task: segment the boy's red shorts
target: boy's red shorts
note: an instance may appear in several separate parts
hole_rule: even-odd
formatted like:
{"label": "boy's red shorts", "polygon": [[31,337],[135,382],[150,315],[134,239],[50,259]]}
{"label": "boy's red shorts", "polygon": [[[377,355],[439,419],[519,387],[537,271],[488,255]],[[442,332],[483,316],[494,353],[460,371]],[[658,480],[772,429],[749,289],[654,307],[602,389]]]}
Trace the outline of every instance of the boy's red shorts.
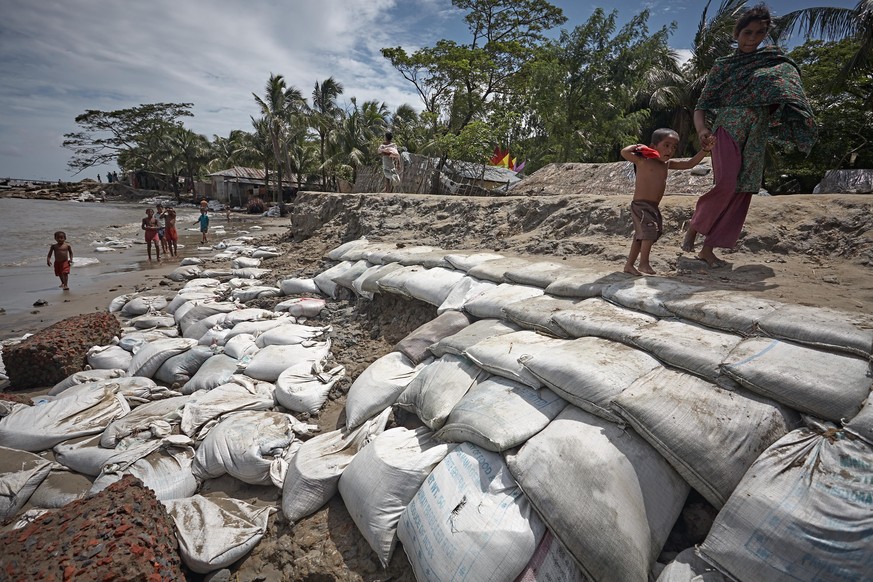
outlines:
{"label": "boy's red shorts", "polygon": [[178,234],[176,228],[172,227],[165,227],[165,239],[169,241],[178,241]]}
{"label": "boy's red shorts", "polygon": [[55,261],[54,266],[54,271],[56,276],[59,276],[63,274],[70,274],[70,263],[67,259],[67,261]]}

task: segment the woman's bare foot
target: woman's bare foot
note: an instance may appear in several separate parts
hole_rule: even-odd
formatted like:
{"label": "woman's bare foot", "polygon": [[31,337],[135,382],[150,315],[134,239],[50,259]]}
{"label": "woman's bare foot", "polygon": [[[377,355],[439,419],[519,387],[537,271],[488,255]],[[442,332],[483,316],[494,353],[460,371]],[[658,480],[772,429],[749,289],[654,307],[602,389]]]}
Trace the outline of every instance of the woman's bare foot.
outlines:
{"label": "woman's bare foot", "polygon": [[693,252],[697,235],[697,231],[696,231],[690,227],[686,233],[682,243],[680,247],[682,251],[689,252]]}
{"label": "woman's bare foot", "polygon": [[67,286],[62,286],[62,289],[65,290],[69,290],[69,287]]}
{"label": "woman's bare foot", "polygon": [[636,276],[641,276],[641,272],[638,270],[632,265],[626,265],[624,268],[623,272],[629,274]]}
{"label": "woman's bare foot", "polygon": [[706,262],[710,268],[714,268],[721,267],[725,266],[727,263],[716,256],[713,251],[712,248],[704,246],[703,248],[697,256],[698,259]]}
{"label": "woman's bare foot", "polygon": [[638,270],[642,273],[653,275],[657,273],[656,272],[650,265],[643,265],[641,264]]}

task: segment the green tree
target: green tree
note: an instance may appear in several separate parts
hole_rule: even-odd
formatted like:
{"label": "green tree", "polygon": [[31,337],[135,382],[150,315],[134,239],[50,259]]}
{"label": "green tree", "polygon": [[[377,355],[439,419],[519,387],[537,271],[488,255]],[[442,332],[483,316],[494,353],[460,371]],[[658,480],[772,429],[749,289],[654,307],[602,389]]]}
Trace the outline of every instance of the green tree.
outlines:
{"label": "green tree", "polygon": [[[271,74],[267,82],[263,98],[253,93],[256,102],[260,107],[262,118],[266,124],[266,130],[276,164],[277,174],[277,184],[275,199],[282,208],[282,189],[283,173],[290,176],[292,171],[285,146],[288,127],[293,114],[301,109],[305,103],[300,91],[292,87],[287,87],[282,75]],[[257,130],[258,125],[253,118]]]}
{"label": "green tree", "polygon": [[343,92],[343,86],[331,76],[320,83],[316,81],[312,96],[312,102],[310,118],[310,122],[318,137],[319,147],[319,154],[322,188],[327,189],[327,169],[329,165],[329,141],[335,137],[334,133],[341,123],[343,111],[337,103],[337,99]]}
{"label": "green tree", "polygon": [[81,127],[80,131],[65,134],[62,146],[73,151],[73,155],[68,162],[68,168],[77,174],[91,167],[115,162],[123,170],[145,169],[156,171],[153,165],[161,148],[168,148],[172,130],[183,126],[180,118],[194,116],[190,111],[192,103],[155,103],[111,111],[89,110],[75,118],[76,123]]}

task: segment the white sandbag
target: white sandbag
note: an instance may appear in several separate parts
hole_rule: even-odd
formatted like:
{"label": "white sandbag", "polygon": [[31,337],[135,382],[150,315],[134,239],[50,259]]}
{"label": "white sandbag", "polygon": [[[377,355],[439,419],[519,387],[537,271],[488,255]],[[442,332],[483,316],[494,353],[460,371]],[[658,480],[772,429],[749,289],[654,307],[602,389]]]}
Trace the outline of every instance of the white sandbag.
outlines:
{"label": "white sandbag", "polygon": [[272,384],[262,382],[254,383],[243,381],[239,382],[231,381],[207,391],[199,391],[193,394],[183,409],[180,426],[183,433],[197,439],[202,439],[222,415],[233,412],[249,410],[260,411],[268,410],[274,406],[274,388]]}
{"label": "white sandbag", "polygon": [[464,304],[464,310],[478,318],[503,318],[503,306],[522,300],[543,295],[543,289],[537,287],[517,285],[508,283],[503,283],[492,289],[484,292]]}
{"label": "white sandbag", "polygon": [[725,361],[722,369],[726,375],[753,391],[783,403],[799,411],[812,414],[819,418],[838,422],[842,419],[850,419],[858,413],[869,394],[873,381],[869,374],[869,363],[865,360],[829,352],[825,352],[788,343],[764,338],[749,338],[738,344]]}
{"label": "white sandbag", "polygon": [[438,439],[451,442],[462,442],[467,441],[487,450],[501,452],[520,445],[547,426],[568,403],[546,387],[538,390],[508,379],[494,376],[477,382],[461,399],[452,410],[443,426],[436,434]]}
{"label": "white sandbag", "polygon": [[385,265],[375,265],[364,272],[353,282],[353,287],[358,294],[368,299],[372,299],[374,294],[383,292],[378,284],[379,280],[391,273],[404,267],[398,263],[390,263]]}
{"label": "white sandbag", "polygon": [[465,277],[464,272],[456,270],[437,267],[438,268],[427,268],[408,277],[405,282],[405,294],[411,297],[435,306],[439,306],[444,302],[455,285]]}
{"label": "white sandbag", "polygon": [[221,346],[225,345],[231,330],[223,328],[220,328],[217,324],[205,332],[197,341],[199,347],[203,347],[211,349],[216,349]]}
{"label": "white sandbag", "polygon": [[56,445],[53,449],[55,461],[61,465],[77,473],[94,477],[98,475],[106,461],[116,454],[116,450],[99,446],[102,434],[97,434],[66,440]]}
{"label": "white sandbag", "polygon": [[171,357],[186,351],[197,345],[196,340],[184,338],[171,338],[147,343],[141,347],[133,357],[127,369],[129,376],[139,376],[151,378],[164,362]]}
{"label": "white sandbag", "polygon": [[305,362],[319,362],[325,359],[330,352],[331,343],[329,339],[323,342],[307,341],[299,344],[285,345],[269,345],[259,350],[244,367],[244,374],[255,379],[271,382],[275,382],[282,373],[290,367]]}
{"label": "white sandbag", "polygon": [[[641,378],[618,396],[613,403],[614,410],[659,452],[693,488],[703,495],[714,507],[721,508],[751,465],[766,448],[799,425],[800,419],[796,412],[747,391],[733,392],[722,389],[700,378],[676,371],[660,368]],[[730,454],[725,454],[725,447],[729,447]]]}
{"label": "white sandbag", "polygon": [[535,331],[555,337],[564,338],[572,337],[567,331],[552,321],[553,316],[565,310],[572,310],[584,300],[568,298],[558,298],[547,295],[542,295],[507,304],[503,308],[503,317],[517,324],[522,328]]}
{"label": "white sandbag", "polygon": [[157,450],[133,462],[109,462],[105,465],[89,491],[89,496],[97,493],[119,480],[126,474],[132,475],[141,481],[143,485],[153,490],[158,501],[190,497],[196,493],[198,484],[191,471],[191,466],[195,450],[189,446],[168,441]]}
{"label": "white sandbag", "polygon": [[337,381],[345,375],[345,367],[337,366],[329,370],[324,370],[321,362],[315,362],[304,362],[288,368],[280,374],[276,382],[275,398],[278,404],[294,412],[316,414],[326,402],[329,393]]}
{"label": "white sandbag", "polygon": [[655,582],[729,582],[729,579],[697,555],[695,548],[689,548],[679,553],[674,560],[663,569]]}
{"label": "white sandbag", "polygon": [[412,362],[416,364],[432,356],[429,347],[442,340],[459,332],[471,324],[473,318],[465,313],[454,311],[448,311],[427,322],[415,329],[393,347],[392,351],[402,352]]}
{"label": "white sandbag", "polygon": [[32,494],[48,475],[52,465],[50,461],[32,453],[0,446],[0,521],[5,521],[14,515],[25,505]]}
{"label": "white sandbag", "polygon": [[397,255],[397,262],[404,266],[415,264],[422,266],[428,269],[435,268],[440,268],[453,269],[450,263],[445,260],[446,250],[442,249],[435,249],[430,251],[418,253],[414,253],[405,255]]}
{"label": "white sandbag", "polygon": [[314,281],[318,287],[321,293],[331,298],[335,298],[337,286],[333,279],[348,270],[354,264],[350,261],[343,261],[332,267],[323,271],[314,277]]}
{"label": "white sandbag", "polygon": [[546,294],[562,297],[567,297],[584,299],[596,297],[600,297],[604,289],[617,283],[628,281],[632,276],[621,272],[574,269],[570,274],[560,277],[548,285],[545,289]]}
{"label": "white sandbag", "polygon": [[573,558],[550,531],[546,530],[541,541],[534,554],[525,568],[513,582],[585,582],[584,578]]}
{"label": "white sandbag", "polygon": [[498,283],[504,283],[508,282],[504,276],[506,272],[511,269],[523,269],[533,263],[533,261],[517,257],[504,257],[481,262],[466,270],[469,276]]}
{"label": "white sandbag", "polygon": [[180,262],[180,266],[198,265],[202,265],[204,263],[203,259],[195,257],[184,257]]}
{"label": "white sandbag", "polygon": [[447,354],[425,366],[408,385],[397,399],[396,406],[414,413],[427,426],[433,430],[438,430],[443,426],[451,411],[477,380],[486,378],[489,374],[464,356]]}
{"label": "white sandbag", "polygon": [[474,322],[460,331],[439,341],[429,348],[436,358],[449,354],[464,356],[468,348],[486,339],[522,330],[516,324],[498,319],[482,319]]}
{"label": "white sandbag", "polygon": [[545,531],[544,525],[510,474],[500,455],[480,449],[469,443],[462,443],[449,453],[425,481],[400,518],[397,534],[418,580],[467,580],[481,582],[499,582],[513,580],[528,563]]}
{"label": "white sandbag", "polygon": [[338,482],[342,473],[360,449],[365,446],[384,430],[391,412],[391,408],[387,408],[380,414],[365,422],[358,428],[347,433],[341,429],[318,435],[304,442],[290,462],[283,486],[282,499],[282,510],[285,517],[293,523],[315,512],[328,502],[338,490]]}
{"label": "white sandbag", "polygon": [[273,311],[260,308],[243,308],[225,314],[219,323],[223,327],[228,328],[232,328],[244,322],[259,322],[265,320],[272,320],[279,319]]}
{"label": "white sandbag", "polygon": [[280,256],[280,253],[276,251],[269,248],[259,248],[252,252],[251,257],[255,259],[274,258]]}
{"label": "white sandbag", "polygon": [[552,321],[567,332],[570,337],[579,337],[594,336],[624,343],[630,343],[630,337],[641,329],[658,321],[654,316],[624,308],[595,297],[587,299],[576,305],[573,310],[557,312],[553,317]]}
{"label": "white sandbag", "polygon": [[538,260],[519,267],[508,267],[503,275],[505,282],[538,287],[545,289],[552,283],[560,278],[568,275],[572,269],[566,265],[558,263]]}
{"label": "white sandbag", "polygon": [[380,292],[411,298],[406,289],[406,282],[413,276],[427,270],[419,265],[411,265],[409,266],[403,266],[379,278],[377,285],[378,285]]}
{"label": "white sandbag", "polygon": [[135,317],[127,323],[137,329],[145,330],[157,328],[175,328],[176,324],[174,319],[171,315],[145,314],[144,315]]}
{"label": "white sandbag", "polygon": [[322,340],[333,329],[329,326],[311,326],[293,323],[294,322],[288,322],[272,328],[264,332],[257,336],[255,342],[258,348],[263,348],[269,345],[287,345],[300,344],[307,341],[311,341]]}
{"label": "white sandbag", "polygon": [[695,293],[707,290],[702,287],[689,285],[678,281],[661,277],[642,277],[609,286],[602,290],[602,298],[622,306],[644,312],[659,317],[668,317],[673,314],[665,307],[664,302],[692,297]]}
{"label": "white sandbag", "polygon": [[133,296],[132,294],[124,294],[117,296],[111,300],[107,310],[111,313],[116,313],[121,311],[124,306]]}
{"label": "white sandbag", "polygon": [[165,275],[166,278],[178,282],[190,280],[200,276],[202,269],[196,265],[182,265]]}
{"label": "white sandbag", "polygon": [[246,288],[234,289],[231,293],[231,298],[235,301],[244,302],[259,298],[272,297],[279,296],[281,293],[278,288],[269,286],[251,286]]}
{"label": "white sandbag", "polygon": [[575,558],[583,574],[593,580],[621,582],[646,579],[683,507],[689,487],[664,459],[640,436],[570,405],[540,433],[529,440],[516,452],[507,454],[507,463],[514,477],[549,528]]}
{"label": "white sandbag", "polygon": [[220,385],[227,383],[237,371],[238,363],[236,359],[224,354],[217,354],[212,356],[201,365],[191,379],[182,386],[181,392],[186,395],[202,390],[211,390]]}
{"label": "white sandbag", "polygon": [[224,354],[234,358],[240,360],[247,356],[253,356],[260,349],[256,344],[254,335],[247,333],[240,333],[227,340],[224,345]]}
{"label": "white sandbag", "polygon": [[259,507],[237,499],[214,497],[206,498],[199,494],[186,499],[176,499],[165,501],[164,506],[174,522],[176,537],[179,543],[179,553],[186,566],[196,573],[205,574],[229,567],[247,555],[261,540],[267,528],[270,515],[276,510],[272,507]]}
{"label": "white sandbag", "polygon": [[870,533],[873,529],[873,514],[871,510],[870,469],[873,465],[873,449],[864,441],[851,438],[834,428],[826,430],[797,429],[776,442],[758,458],[716,518],[704,543],[699,546],[699,552],[705,560],[735,579],[804,582],[815,582],[869,579],[873,560]]}
{"label": "white sandbag", "polygon": [[207,347],[198,345],[186,351],[171,357],[164,361],[155,373],[154,378],[159,381],[172,385],[176,384],[183,385],[188,382],[205,362],[214,355],[213,351]]}
{"label": "white sandbag", "polygon": [[543,387],[541,380],[529,372],[518,360],[524,356],[531,356],[554,349],[566,341],[548,337],[532,331],[524,330],[487,338],[466,349],[465,355],[482,368],[493,374],[519,382],[536,389]]}
{"label": "white sandbag", "polygon": [[355,456],[340,477],[338,488],[344,503],[357,527],[378,557],[383,567],[387,568],[397,542],[396,531],[401,514],[436,465],[440,463],[454,446],[434,439],[434,433],[426,427],[410,430],[403,427],[398,427],[387,430],[379,435]]}
{"label": "white sandbag", "polygon": [[[361,238],[346,242],[328,252],[327,257],[335,261],[347,260],[342,258],[344,254],[355,249],[361,250],[369,247],[370,243],[365,237]],[[353,260],[359,260],[359,257]]]}
{"label": "white sandbag", "polygon": [[[223,302],[214,301],[210,302],[205,302],[194,306],[182,314],[177,310],[174,316],[182,332],[184,337],[189,338],[199,339],[203,334],[208,329],[218,321],[221,315],[239,309],[236,304],[229,302]],[[209,319],[207,323],[201,325],[201,321]]]}
{"label": "white sandbag", "polygon": [[[128,352],[135,353],[139,350],[141,346],[148,342],[155,341],[161,339],[166,339],[166,336],[154,330],[149,331],[137,331],[125,333],[119,341],[117,345]],[[126,375],[126,367],[125,372]]]}
{"label": "white sandbag", "polygon": [[117,345],[108,345],[104,346],[92,346],[88,351],[86,355],[86,359],[90,368],[103,370],[122,369],[127,370],[133,357],[131,353]]}
{"label": "white sandbag", "polygon": [[694,324],[671,319],[665,319],[640,329],[628,338],[631,344],[649,353],[667,365],[692,373],[713,383],[718,383],[720,372],[720,365],[743,338],[738,335],[723,331],[718,331]]}
{"label": "white sandbag", "polygon": [[323,310],[326,305],[325,300],[317,298],[300,297],[284,301],[277,304],[274,308],[276,312],[285,312],[294,317],[301,317],[308,318],[317,316]]}
{"label": "white sandbag", "polygon": [[287,278],[279,281],[278,286],[282,295],[295,295],[305,293],[320,294],[320,290],[313,278]]}
{"label": "white sandbag", "polygon": [[98,369],[76,372],[54,385],[47,395],[56,396],[71,386],[104,380],[118,378],[126,376],[126,365],[123,369]]}
{"label": "white sandbag", "polygon": [[428,245],[421,245],[407,246],[395,245],[395,248],[388,248],[384,250],[379,249],[369,252],[365,258],[371,263],[376,263],[380,262],[383,264],[394,262],[402,263],[408,265],[412,264],[425,266],[416,259],[420,256],[427,255],[437,250],[436,248]]}
{"label": "white sandbag", "polygon": [[154,438],[162,438],[169,435],[172,427],[180,425],[182,409],[189,400],[190,396],[178,396],[144,404],[136,408],[126,415],[111,422],[102,433],[99,440],[100,446],[110,449],[114,449],[119,441],[129,436],[134,436],[138,439],[143,440]]}
{"label": "white sandbag", "polygon": [[[226,473],[243,482],[255,485],[271,485],[270,470],[271,466],[291,444],[294,438],[289,415],[283,413],[264,410],[255,411],[246,410],[223,415],[214,427],[210,430],[197,449],[192,467],[193,474],[201,481],[219,477]],[[214,389],[210,394],[216,394]]]}
{"label": "white sandbag", "polygon": [[475,266],[484,262],[504,258],[504,255],[493,253],[480,252],[482,253],[452,253],[444,255],[445,260],[451,264],[453,268],[466,272]]}
{"label": "white sandbag", "polygon": [[232,261],[232,269],[237,270],[235,269],[255,268],[259,267],[261,263],[260,259],[249,257],[238,257]]}
{"label": "white sandbag", "polygon": [[354,381],[348,391],[345,405],[347,430],[354,429],[379,412],[392,405],[407,386],[429,361],[414,364],[404,355],[398,352],[390,352],[370,364]]}
{"label": "white sandbag", "polygon": [[710,327],[749,336],[756,334],[757,322],[783,305],[774,301],[749,296],[745,294],[739,295],[733,290],[718,290],[697,293],[685,298],[669,298],[662,303],[664,307],[675,316]]}
{"label": "white sandbag", "polygon": [[863,357],[869,357],[873,351],[873,317],[865,313],[852,313],[824,308],[799,305],[783,305],[758,320],[758,329],[769,336],[780,339],[789,340],[819,348],[838,350]]}
{"label": "white sandbag", "polygon": [[873,397],[868,397],[861,411],[848,422],[844,427],[846,431],[865,440],[873,446]]}
{"label": "white sandbag", "polygon": [[145,314],[144,313],[161,311],[166,307],[168,303],[165,297],[161,296],[141,296],[131,299],[125,303],[121,310],[121,314],[128,317]]}
{"label": "white sandbag", "polygon": [[437,313],[441,314],[447,311],[461,311],[466,303],[486,292],[497,287],[497,283],[476,279],[472,277],[465,276],[456,283],[444,300],[437,309]]}
{"label": "white sandbag", "polygon": [[[201,292],[205,290],[214,288],[220,285],[221,281],[217,278],[206,274],[205,270],[202,275],[204,276],[188,281],[178,293]],[[229,270],[226,274],[230,275]]]}
{"label": "white sandbag", "polygon": [[131,409],[144,403],[180,395],[176,391],[157,384],[150,378],[138,376],[121,376],[123,377],[102,379],[86,384],[76,385],[60,392],[55,396],[62,398],[76,394],[78,389],[93,389],[101,387],[106,387],[116,391],[126,401]]}
{"label": "white sandbag", "polygon": [[610,408],[611,402],[638,379],[653,370],[661,367],[660,363],[645,352],[611,341],[593,337],[557,342],[551,350],[519,358],[526,371],[573,405],[612,422],[620,422],[620,418]]}
{"label": "white sandbag", "polygon": [[204,269],[201,274],[201,278],[208,278],[218,280],[225,280],[229,278],[234,276],[234,271],[230,269]]}
{"label": "white sandbag", "polygon": [[296,322],[286,315],[282,315],[273,319],[268,319],[257,321],[245,321],[238,323],[231,328],[225,338],[225,343],[234,337],[240,334],[249,334],[256,337],[270,330],[285,324],[292,324]]}
{"label": "white sandbag", "polygon": [[105,386],[95,383],[73,386],[64,391],[65,396],[36,406],[16,408],[12,413],[0,419],[0,442],[5,446],[25,451],[38,452],[48,449],[66,440],[99,433],[113,420],[130,412],[130,408],[124,397],[118,394],[118,386]]}
{"label": "white sandbag", "polygon": [[371,266],[366,260],[360,260],[355,262],[347,269],[333,279],[335,283],[339,286],[354,292],[353,282]]}
{"label": "white sandbag", "polygon": [[85,497],[93,483],[93,479],[87,476],[75,473],[61,466],[55,465],[47,476],[32,494],[28,502],[31,507],[47,509],[58,509],[71,502]]}

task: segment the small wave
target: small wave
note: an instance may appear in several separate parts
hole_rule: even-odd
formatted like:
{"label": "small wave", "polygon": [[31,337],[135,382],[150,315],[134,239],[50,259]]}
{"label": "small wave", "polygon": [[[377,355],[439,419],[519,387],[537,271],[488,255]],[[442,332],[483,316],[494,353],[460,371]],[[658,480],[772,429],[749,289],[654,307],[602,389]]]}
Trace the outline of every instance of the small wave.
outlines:
{"label": "small wave", "polygon": [[74,267],[79,267],[90,266],[95,265],[101,263],[97,258],[83,257],[75,257],[73,263]]}

